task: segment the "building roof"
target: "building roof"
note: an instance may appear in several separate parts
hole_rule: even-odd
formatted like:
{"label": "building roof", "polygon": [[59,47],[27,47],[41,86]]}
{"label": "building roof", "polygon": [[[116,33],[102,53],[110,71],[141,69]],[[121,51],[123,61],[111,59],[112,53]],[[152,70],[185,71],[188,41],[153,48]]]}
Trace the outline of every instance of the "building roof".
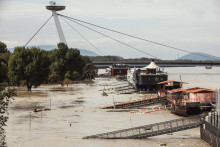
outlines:
{"label": "building roof", "polygon": [[186,91],[186,89],[179,88],[179,89],[168,90],[167,92],[170,93],[177,93]]}
{"label": "building roof", "polygon": [[176,93],[180,92],[195,93],[204,91],[209,92],[213,92],[216,90],[203,88],[195,87],[193,88],[185,89],[179,88],[181,89],[175,89],[167,91],[169,93]]}
{"label": "building roof", "polygon": [[152,61],[151,62],[148,66],[142,68],[149,69],[155,69],[160,67],[154,63],[156,62]]}
{"label": "building roof", "polygon": [[203,91],[214,92],[216,90],[202,88],[198,88],[200,89],[187,90],[187,92],[191,93],[195,93]]}
{"label": "building roof", "polygon": [[184,82],[171,80],[166,80],[168,81],[165,81],[157,83],[158,84],[163,84],[175,82],[178,83],[186,83]]}

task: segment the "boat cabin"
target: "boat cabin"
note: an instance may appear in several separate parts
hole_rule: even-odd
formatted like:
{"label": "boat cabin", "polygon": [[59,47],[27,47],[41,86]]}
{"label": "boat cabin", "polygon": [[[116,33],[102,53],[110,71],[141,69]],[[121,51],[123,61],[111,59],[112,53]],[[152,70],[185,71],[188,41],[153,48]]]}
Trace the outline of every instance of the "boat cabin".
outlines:
{"label": "boat cabin", "polygon": [[157,83],[158,87],[158,95],[161,96],[165,96],[167,95],[167,91],[170,90],[182,88],[183,83],[185,83],[185,82],[170,80],[166,80],[168,81],[165,81]]}
{"label": "boat cabin", "polygon": [[210,108],[212,107],[208,107],[213,103],[215,103],[215,90],[203,88],[195,87],[196,88],[182,89],[176,89],[167,91],[167,98],[172,104],[172,108],[171,112],[182,115],[191,115],[200,113],[203,111],[202,108]]}

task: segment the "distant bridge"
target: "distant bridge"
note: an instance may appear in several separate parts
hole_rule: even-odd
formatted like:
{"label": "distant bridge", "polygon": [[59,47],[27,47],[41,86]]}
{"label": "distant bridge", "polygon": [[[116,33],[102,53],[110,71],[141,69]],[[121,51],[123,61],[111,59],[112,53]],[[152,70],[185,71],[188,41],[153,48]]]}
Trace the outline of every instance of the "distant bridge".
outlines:
{"label": "distant bridge", "polygon": [[[211,65],[214,66],[220,66],[220,61],[182,61],[166,60],[163,60],[159,61],[155,61],[155,63],[161,67],[186,67],[203,66]],[[147,66],[152,61],[105,61],[97,62],[98,61],[92,63],[98,68],[101,69],[106,68],[113,64],[127,64],[131,66],[129,67],[138,67],[136,68]]]}

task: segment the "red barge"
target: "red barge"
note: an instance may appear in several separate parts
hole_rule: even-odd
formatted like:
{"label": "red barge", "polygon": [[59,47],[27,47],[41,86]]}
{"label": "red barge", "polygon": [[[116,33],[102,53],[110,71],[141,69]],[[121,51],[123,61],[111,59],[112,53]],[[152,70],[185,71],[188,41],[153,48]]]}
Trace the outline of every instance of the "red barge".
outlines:
{"label": "red barge", "polygon": [[170,81],[166,81],[158,83],[159,87],[158,95],[161,96],[166,96],[167,98],[167,102],[172,104],[171,112],[175,114],[181,115],[185,116],[198,114],[206,110],[210,110],[211,108],[211,104],[215,103],[216,101],[215,94],[215,90],[203,88],[196,87],[192,88],[184,89],[182,88],[182,84],[185,82],[176,81],[168,80]]}

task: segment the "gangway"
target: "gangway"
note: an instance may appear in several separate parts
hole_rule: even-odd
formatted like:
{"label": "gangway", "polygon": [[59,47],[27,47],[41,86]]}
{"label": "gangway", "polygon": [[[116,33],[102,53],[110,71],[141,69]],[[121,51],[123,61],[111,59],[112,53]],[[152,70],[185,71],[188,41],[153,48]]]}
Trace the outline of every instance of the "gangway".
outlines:
{"label": "gangway", "polygon": [[131,113],[148,113],[161,111],[166,110],[170,110],[172,108],[172,104],[170,104],[168,105],[159,106],[143,109],[139,109],[132,111],[129,112]]}
{"label": "gangway", "polygon": [[199,115],[195,115],[197,116],[194,116],[178,119],[153,124],[130,128],[122,130],[115,131],[106,133],[89,136],[84,137],[84,139],[93,139],[97,138],[104,139],[140,139],[149,137],[156,136],[169,133],[176,132],[193,128],[195,128],[201,125],[201,116]]}
{"label": "gangway", "polygon": [[154,104],[165,102],[167,101],[167,98],[165,97],[158,97],[154,98],[146,98],[130,101],[118,103],[114,105],[104,107],[100,107],[100,109],[120,109],[135,108],[139,107],[148,106]]}

